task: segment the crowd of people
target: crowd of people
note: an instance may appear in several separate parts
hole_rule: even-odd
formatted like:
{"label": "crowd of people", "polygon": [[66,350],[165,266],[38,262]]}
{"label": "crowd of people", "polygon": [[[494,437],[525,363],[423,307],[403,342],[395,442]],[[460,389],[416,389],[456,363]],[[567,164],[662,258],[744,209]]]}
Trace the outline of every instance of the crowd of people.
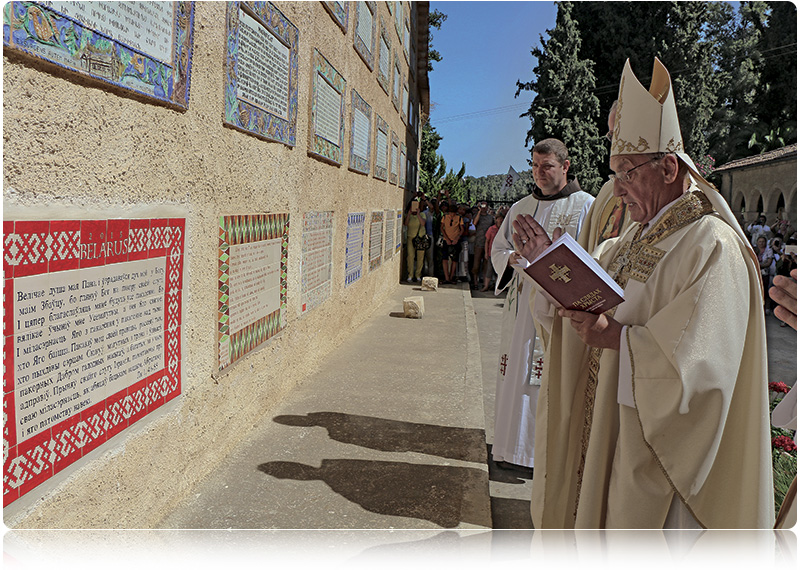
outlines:
{"label": "crowd of people", "polygon": [[499,205],[495,208],[483,199],[472,205],[449,199],[447,193],[443,192],[437,197],[429,197],[420,191],[406,205],[404,215],[407,282],[419,282],[423,276],[438,277],[440,284],[452,284],[469,281],[471,288],[486,291],[494,284],[496,277],[491,261],[491,249],[493,240],[509,209],[507,205]]}
{"label": "crowd of people", "polygon": [[[764,310],[767,315],[774,310],[776,303],[766,294],[772,286],[776,276],[789,276],[792,270],[797,268],[797,256],[796,252],[797,240],[796,228],[792,228],[784,212],[779,212],[776,221],[770,226],[765,215],[761,214],[751,223],[741,227],[753,247],[759,262],[765,296]],[[783,321],[780,326],[787,326]]]}

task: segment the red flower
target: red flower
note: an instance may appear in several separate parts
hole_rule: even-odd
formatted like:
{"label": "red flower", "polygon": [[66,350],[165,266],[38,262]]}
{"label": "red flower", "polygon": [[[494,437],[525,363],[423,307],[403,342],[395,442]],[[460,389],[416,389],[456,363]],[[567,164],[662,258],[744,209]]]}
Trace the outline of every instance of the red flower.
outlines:
{"label": "red flower", "polygon": [[790,389],[784,382],[769,382],[768,385],[769,390],[771,391],[783,393],[788,393]]}
{"label": "red flower", "polygon": [[789,452],[797,450],[797,446],[792,439],[787,436],[783,435],[772,438],[772,447],[778,449],[782,449],[785,451]]}

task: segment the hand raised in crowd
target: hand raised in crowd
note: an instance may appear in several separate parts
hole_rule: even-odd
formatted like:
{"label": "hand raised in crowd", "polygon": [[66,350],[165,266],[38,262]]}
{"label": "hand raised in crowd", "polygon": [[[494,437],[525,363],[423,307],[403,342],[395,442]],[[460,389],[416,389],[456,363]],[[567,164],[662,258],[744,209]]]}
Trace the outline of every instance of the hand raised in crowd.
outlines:
{"label": "hand raised in crowd", "polygon": [[774,276],[773,285],[769,291],[769,295],[778,305],[774,311],[774,315],[780,320],[785,322],[794,329],[797,330],[797,268],[790,272],[791,278],[786,276],[778,275]]}

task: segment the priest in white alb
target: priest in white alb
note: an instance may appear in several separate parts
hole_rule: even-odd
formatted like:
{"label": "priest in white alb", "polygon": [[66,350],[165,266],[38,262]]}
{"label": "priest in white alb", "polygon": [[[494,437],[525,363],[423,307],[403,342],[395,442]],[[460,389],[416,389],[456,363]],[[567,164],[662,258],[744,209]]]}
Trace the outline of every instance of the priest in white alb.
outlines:
{"label": "priest in white alb", "polygon": [[536,143],[532,151],[532,175],[536,184],[531,194],[512,205],[493,242],[491,260],[498,275],[495,295],[508,288],[504,304],[495,398],[495,417],[492,456],[494,461],[525,467],[534,467],[534,442],[535,414],[543,367],[543,348],[536,334],[534,322],[527,307],[533,281],[514,266],[519,253],[513,242],[513,219],[520,214],[529,214],[551,232],[558,227],[575,237],[580,230],[582,222],[593,201],[593,196],[581,190],[577,179],[569,179],[570,164],[567,147],[560,140],[549,138]]}
{"label": "priest in white alb", "polygon": [[[535,528],[771,528],[774,514],[763,301],[758,262],[729,207],[711,184],[704,180],[684,150],[670,77],[665,67],[656,58],[650,90],[643,88],[626,62],[622,73],[610,160],[615,195],[623,200],[633,222],[619,237],[605,240],[591,254],[625,291],[625,302],[602,315],[553,308],[541,295],[533,295],[530,308],[545,331],[546,367],[537,408],[532,513]],[[515,240],[524,259],[531,260],[551,242],[545,230],[530,215],[515,219]]]}

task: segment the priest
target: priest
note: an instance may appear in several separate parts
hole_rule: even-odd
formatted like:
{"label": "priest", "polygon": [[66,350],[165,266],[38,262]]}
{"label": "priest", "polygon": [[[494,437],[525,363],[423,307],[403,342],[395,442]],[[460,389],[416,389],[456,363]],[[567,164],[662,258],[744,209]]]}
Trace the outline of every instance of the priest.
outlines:
{"label": "priest", "polygon": [[[535,528],[770,528],[774,519],[763,299],[757,260],[729,207],[713,186],[706,182],[684,150],[670,77],[665,67],[656,58],[649,92],[640,84],[626,61],[621,79],[610,161],[615,195],[623,201],[633,222],[619,237],[605,240],[591,254],[625,291],[625,302],[601,316],[551,307],[542,295],[532,296],[532,311],[545,330],[546,367],[537,408],[532,513]],[[551,242],[547,231],[529,215],[515,219],[515,240],[525,260],[532,260]]]}
{"label": "priest", "polygon": [[533,281],[518,269],[513,267],[520,255],[513,241],[513,218],[521,214],[529,214],[551,232],[558,226],[575,237],[580,230],[582,222],[593,201],[593,197],[580,189],[577,179],[569,179],[570,164],[567,147],[559,139],[549,138],[536,143],[532,151],[532,173],[535,183],[531,194],[512,205],[493,242],[491,260],[498,275],[495,292],[496,296],[507,289],[503,312],[500,354],[498,362],[495,404],[495,418],[492,457],[497,463],[528,467],[534,467],[533,449],[536,405],[543,369],[543,348],[535,332],[535,325],[528,307]]}

